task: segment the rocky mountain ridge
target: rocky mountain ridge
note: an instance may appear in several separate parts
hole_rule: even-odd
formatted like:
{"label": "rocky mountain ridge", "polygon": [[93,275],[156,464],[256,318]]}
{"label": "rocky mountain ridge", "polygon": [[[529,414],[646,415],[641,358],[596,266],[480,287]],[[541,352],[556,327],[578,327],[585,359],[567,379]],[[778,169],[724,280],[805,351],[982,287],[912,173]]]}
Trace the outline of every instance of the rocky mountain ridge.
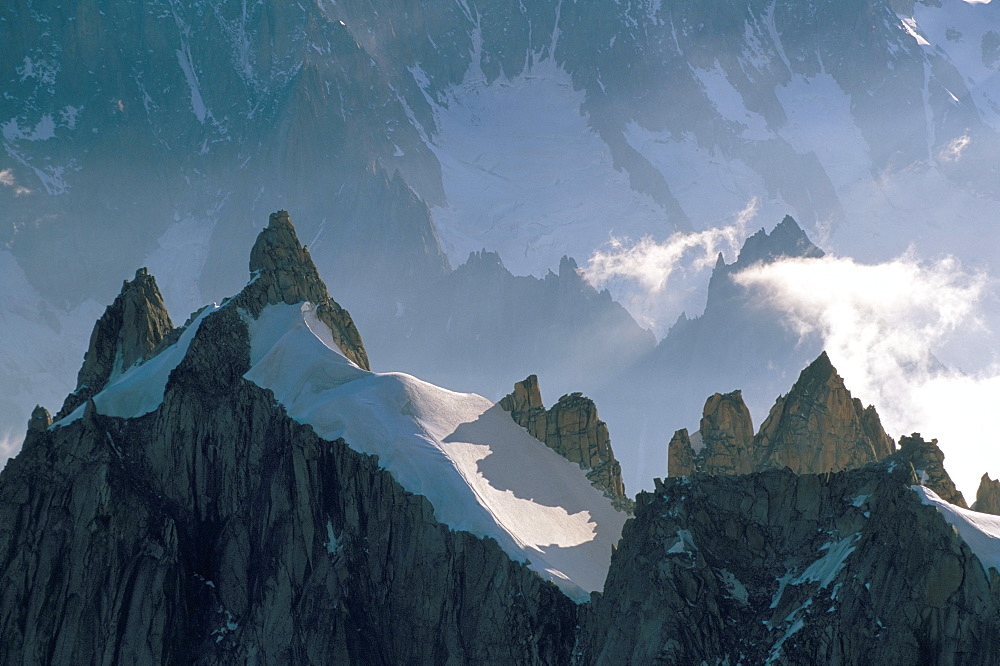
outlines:
{"label": "rocky mountain ridge", "polygon": [[[55,424],[44,408],[34,410],[24,449],[0,474],[0,574],[10,583],[0,588],[0,661],[23,663],[282,664],[332,661],[345,664],[678,664],[714,662],[863,664],[874,658],[899,663],[990,664],[1000,657],[997,629],[1000,555],[975,539],[991,526],[935,499],[948,491],[939,449],[917,436],[901,440],[901,450],[861,469],[800,475],[783,468],[747,474],[701,474],[658,482],[654,493],[642,493],[612,555],[604,589],[576,601],[529,562],[516,560],[501,542],[441,524],[442,507],[402,486],[389,458],[359,452],[347,438],[324,438],[322,422],[298,423],[299,403],[283,398],[285,387],[265,388],[254,382],[279,369],[333,378],[323,389],[341,393],[355,381],[381,382],[346,358],[365,349],[346,311],[338,312],[284,212],[273,215],[254,248],[251,281],[238,297],[197,314],[186,326],[164,334],[166,347],[117,379],[159,377],[149,370],[183,347],[152,410],[120,417],[102,413],[111,384]],[[453,442],[480,432],[467,452],[499,448],[486,427],[495,417],[598,469],[605,486],[616,461],[591,401],[572,394],[545,411],[535,378],[528,377],[505,402],[517,424],[498,405],[442,439]],[[138,316],[121,318],[113,306],[97,326],[95,358],[112,358],[106,346],[139,339],[160,319],[154,279],[142,273],[123,287],[122,302],[145,293]],[[704,432],[721,449],[746,440],[752,427],[738,393],[710,398]],[[453,410],[463,396],[438,390],[435,404],[406,382],[406,392],[365,394],[364,401],[398,403],[402,414]],[[823,357],[782,404],[807,412],[803,386],[818,398],[846,392]],[[528,466],[498,477],[487,456],[475,462],[475,475],[504,482],[504,503],[526,500],[514,477],[532,475]],[[576,464],[558,459],[582,481],[564,505],[536,505],[538,510],[598,514],[576,502],[597,494]],[[329,332],[313,338],[334,353],[334,365],[300,353],[313,325]],[[548,544],[559,525],[545,521],[539,558],[574,546]],[[834,424],[842,409],[793,431],[803,438]],[[372,424],[376,436],[402,446],[385,421]],[[317,311],[329,301],[339,334]],[[425,447],[437,436],[426,425],[417,435]],[[261,336],[288,341],[262,351]],[[559,458],[538,440],[529,449]],[[320,304],[286,301],[308,295]]]}
{"label": "rocky mountain ridge", "polygon": [[[900,437],[899,446],[887,435],[873,406],[863,407],[861,402],[852,396],[824,351],[801,375],[788,393],[779,397],[767,418],[754,436],[750,415],[739,391],[723,395],[716,393],[706,401],[700,429],[691,437],[685,428],[675,432],[668,446],[669,477],[687,477],[693,475],[742,475],[774,469],[786,469],[796,474],[826,474],[865,467],[876,463],[897,464],[914,469],[922,484],[932,489],[944,500],[962,508],[968,508],[964,498],[945,470],[943,453],[934,439],[926,443],[918,434]],[[984,480],[981,492],[984,496],[982,507],[988,506],[989,484]]]}
{"label": "rocky mountain ridge", "polygon": [[578,664],[597,664],[779,663],[788,664],[946,663],[987,664],[999,658],[1000,644],[994,637],[1000,576],[986,566],[935,509],[924,505],[913,489],[920,482],[910,467],[879,465],[827,475],[796,475],[786,469],[739,476],[707,476],[667,480],[653,492],[638,496],[635,521],[629,524],[614,558],[605,593],[585,612]]}

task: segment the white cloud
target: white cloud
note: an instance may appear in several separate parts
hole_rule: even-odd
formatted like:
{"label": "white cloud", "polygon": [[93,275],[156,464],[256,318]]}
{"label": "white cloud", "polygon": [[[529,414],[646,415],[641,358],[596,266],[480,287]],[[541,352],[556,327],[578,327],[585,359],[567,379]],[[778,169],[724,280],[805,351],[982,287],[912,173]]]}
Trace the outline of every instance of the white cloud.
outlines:
{"label": "white cloud", "polygon": [[637,243],[630,245],[628,239],[611,238],[608,250],[596,250],[583,270],[590,282],[600,285],[614,278],[622,277],[634,280],[651,292],[658,292],[664,289],[673,273],[688,266],[699,268],[709,267],[714,264],[718,251],[736,252],[746,236],[746,225],[755,215],[758,209],[758,200],[754,197],[744,209],[738,212],[732,225],[688,233],[677,232],[661,243],[645,236]]}
{"label": "white cloud", "polygon": [[664,323],[664,310],[671,310],[666,304],[677,294],[666,293],[666,288],[673,279],[710,268],[714,265],[720,252],[733,260],[746,236],[746,228],[758,211],[759,201],[753,197],[745,208],[735,213],[729,225],[689,233],[679,232],[659,242],[650,237],[645,237],[634,243],[627,239],[612,237],[604,249],[596,250],[581,270],[587,279],[599,288],[611,283],[616,284],[615,295],[633,315],[649,326],[660,328]]}
{"label": "white cloud", "polygon": [[943,368],[934,357],[936,351],[971,331],[984,331],[980,307],[991,285],[986,275],[965,269],[955,258],[946,258],[936,262],[921,262],[909,254],[885,263],[867,266],[845,258],[788,259],[743,270],[735,279],[784,315],[800,333],[820,333],[831,359],[855,397],[875,405],[888,432],[895,437],[919,431],[927,438],[937,438],[947,457],[946,467],[971,504],[981,475],[988,471],[994,478],[1000,474],[1000,434],[992,434],[982,421],[993,413],[1000,390],[1000,367],[993,363],[991,349],[982,349],[983,367],[973,375]]}
{"label": "white cloud", "polygon": [[962,153],[971,142],[971,138],[967,133],[950,141],[938,154],[939,160],[946,162],[956,162],[962,157]]}

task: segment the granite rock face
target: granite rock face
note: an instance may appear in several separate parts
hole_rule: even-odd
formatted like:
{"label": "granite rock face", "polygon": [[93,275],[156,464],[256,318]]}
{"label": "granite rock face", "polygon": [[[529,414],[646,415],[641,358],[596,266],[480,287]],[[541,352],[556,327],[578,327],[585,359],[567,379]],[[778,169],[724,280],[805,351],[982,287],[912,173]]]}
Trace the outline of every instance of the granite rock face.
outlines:
{"label": "granite rock face", "polygon": [[132,281],[125,280],[119,294],[94,327],[82,367],[79,371],[76,390],[68,396],[57,418],[68,414],[102,390],[109,381],[137,362],[146,361],[155,354],[159,345],[173,330],[173,326],[154,278],[145,268],[139,268]]}
{"label": "granite rock face", "polygon": [[996,515],[1000,515],[1000,480],[991,480],[988,474],[984,474],[977,492],[976,500],[972,506],[972,510]]}
{"label": "granite rock face", "polygon": [[532,435],[567,459],[580,465],[586,472],[593,485],[604,492],[619,509],[628,509],[632,505],[625,493],[620,464],[615,457],[612,449],[607,425],[599,419],[596,406],[593,401],[577,393],[562,396],[552,408],[546,410],[542,401],[537,376],[532,375],[514,385],[514,391],[499,401],[500,406],[511,414],[512,418]]}
{"label": "granite rock face", "polygon": [[663,481],[654,493],[641,493],[612,565],[605,591],[584,611],[577,663],[581,665],[734,663],[829,664],[991,664],[1000,659],[999,575],[987,571],[961,538],[933,507],[923,505],[911,486],[919,482],[912,468],[879,464],[863,469],[823,475],[797,475],[785,469],[739,476],[703,476]]}
{"label": "granite rock face", "polygon": [[699,447],[696,452],[686,429],[676,432],[668,447],[668,469],[671,476],[683,476],[706,471],[717,474],[745,474],[754,470],[753,427],[751,416],[744,402],[740,390],[725,394],[714,393],[707,401],[704,407],[699,431],[694,435]]}
{"label": "granite rock face", "polygon": [[789,467],[795,473],[821,473],[859,467],[889,455],[894,449],[892,440],[886,435],[873,409],[869,406],[867,414],[860,401],[852,397],[824,351],[801,375],[788,394],[779,398],[762,425],[754,441],[758,469]]}
{"label": "granite rock face", "polygon": [[[739,474],[786,467],[797,473],[825,473],[860,467],[885,458],[895,450],[894,443],[884,430],[873,406],[863,407],[859,399],[853,398],[825,352],[803,371],[789,393],[778,398],[757,434],[751,437],[752,423],[740,392],[713,395],[706,403],[699,433],[693,438],[684,431],[678,431],[670,442],[668,450],[670,476],[682,476],[697,473],[720,474]],[[700,446],[696,452],[692,439],[700,440]]]}
{"label": "granite rock face", "polygon": [[237,304],[247,309],[256,317],[266,305],[280,303],[295,304],[307,301],[315,305],[317,316],[330,328],[334,340],[345,356],[363,369],[370,369],[368,358],[360,335],[349,313],[331,298],[306,248],[299,241],[287,211],[281,210],[270,215],[268,226],[260,232],[250,254],[251,281],[237,298]]}

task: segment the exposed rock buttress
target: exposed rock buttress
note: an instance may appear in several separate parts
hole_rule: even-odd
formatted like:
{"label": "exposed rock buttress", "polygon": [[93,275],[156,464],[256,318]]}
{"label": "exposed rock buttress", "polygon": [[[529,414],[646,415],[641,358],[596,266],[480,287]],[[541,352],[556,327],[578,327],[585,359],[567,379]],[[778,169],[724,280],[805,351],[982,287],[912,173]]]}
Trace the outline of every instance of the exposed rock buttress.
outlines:
{"label": "exposed rock buttress", "polygon": [[599,419],[596,406],[592,400],[577,393],[562,396],[551,409],[546,410],[542,402],[536,375],[531,375],[524,380],[515,384],[513,392],[499,401],[500,406],[511,414],[512,418],[532,435],[567,459],[580,465],[594,486],[599,489],[621,509],[628,509],[631,504],[625,493],[620,464],[615,457],[612,449],[607,425]]}
{"label": "exposed rock buttress", "polygon": [[699,432],[689,436],[686,430],[677,431],[668,446],[668,472],[671,477],[696,473],[719,474],[740,474],[787,467],[796,473],[825,473],[856,468],[884,459],[895,450],[894,443],[884,430],[873,406],[864,407],[858,399],[854,398],[824,352],[804,370],[790,391],[778,398],[756,435],[752,436],[752,422],[740,392],[713,395],[706,403]]}
{"label": "exposed rock buttress", "polygon": [[76,390],[67,397],[55,419],[62,418],[102,390],[110,380],[137,362],[146,361],[156,353],[160,344],[174,329],[154,278],[145,268],[139,268],[132,281],[125,280],[119,294],[95,325],[78,377]]}
{"label": "exposed rock buttress", "polygon": [[334,341],[346,357],[363,369],[370,369],[368,357],[360,334],[347,310],[343,308],[331,297],[307,250],[299,241],[287,211],[281,210],[270,215],[268,226],[260,232],[251,251],[249,265],[252,280],[236,298],[237,305],[246,309],[255,317],[269,304],[312,302],[316,307],[316,315],[330,328]]}

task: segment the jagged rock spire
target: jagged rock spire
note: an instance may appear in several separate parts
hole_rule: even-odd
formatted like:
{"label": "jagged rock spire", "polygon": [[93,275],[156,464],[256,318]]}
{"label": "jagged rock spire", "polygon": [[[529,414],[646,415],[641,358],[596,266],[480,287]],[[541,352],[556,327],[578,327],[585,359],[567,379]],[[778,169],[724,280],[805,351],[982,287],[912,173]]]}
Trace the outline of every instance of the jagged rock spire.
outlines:
{"label": "jagged rock spire", "polygon": [[677,431],[669,444],[668,453],[668,475],[673,476],[686,476],[696,472],[708,472],[716,474],[743,474],[753,471],[754,462],[753,451],[751,444],[754,436],[752,418],[739,390],[724,394],[715,393],[706,400],[699,429],[694,438],[698,446],[697,452],[686,429]]}
{"label": "jagged rock spire", "polygon": [[825,351],[803,371],[789,393],[777,399],[754,441],[757,469],[789,467],[796,473],[821,473],[859,467],[886,457],[893,452],[893,442],[884,431],[873,409],[867,412],[860,401],[852,396]]}
{"label": "jagged rock spire", "polygon": [[980,485],[977,490],[976,499],[972,507],[973,510],[996,515],[1000,515],[1000,479],[995,480],[990,478],[988,473],[984,473],[981,479]]}
{"label": "jagged rock spire", "polygon": [[308,251],[299,241],[287,211],[281,210],[270,215],[268,226],[260,232],[250,254],[251,281],[236,298],[237,306],[247,308],[255,318],[267,305],[281,303],[294,304],[308,301],[317,306],[317,317],[330,328],[334,340],[347,358],[366,370],[370,368],[367,354],[360,335],[348,311],[332,299],[314,264]]}
{"label": "jagged rock spire", "polygon": [[46,430],[53,422],[52,416],[45,408],[37,404],[31,414],[28,424],[28,432],[40,432]]}
{"label": "jagged rock spire", "polygon": [[702,472],[710,474],[740,474],[786,467],[797,473],[824,473],[860,467],[885,458],[894,452],[894,443],[882,427],[878,414],[872,406],[864,407],[859,399],[853,398],[825,351],[801,373],[789,393],[778,398],[757,434],[751,438],[752,426],[750,416],[739,391],[724,395],[714,394],[706,403],[699,432],[692,438],[685,429],[677,431],[670,442],[668,452],[668,474],[673,477]]}
{"label": "jagged rock spire", "polygon": [[593,401],[578,392],[562,396],[551,409],[546,410],[542,401],[536,375],[532,375],[514,385],[514,391],[503,398],[498,404],[511,414],[512,418],[533,436],[572,462],[578,463],[586,472],[593,486],[603,491],[619,509],[631,509],[631,503],[625,493],[620,464],[614,456],[606,424],[598,418],[597,408]]}
{"label": "jagged rock spire", "polygon": [[886,459],[889,465],[906,465],[912,468],[921,485],[928,487],[944,500],[963,508],[968,508],[963,495],[957,488],[947,472],[943,463],[945,456],[936,439],[925,441],[919,433],[912,433],[909,437],[901,436],[899,441],[900,449]]}
{"label": "jagged rock spire", "polygon": [[147,360],[154,355],[162,340],[174,329],[154,277],[144,268],[139,268],[132,281],[125,280],[120,293],[95,325],[78,379],[76,390],[68,396],[56,419],[61,418],[102,390],[110,380],[137,362]]}
{"label": "jagged rock spire", "polygon": [[816,258],[823,257],[824,253],[821,249],[811,242],[806,234],[791,216],[786,215],[778,225],[768,234],[762,229],[747,239],[740,251],[737,263],[740,269],[758,262],[769,262],[780,257],[805,257]]}

